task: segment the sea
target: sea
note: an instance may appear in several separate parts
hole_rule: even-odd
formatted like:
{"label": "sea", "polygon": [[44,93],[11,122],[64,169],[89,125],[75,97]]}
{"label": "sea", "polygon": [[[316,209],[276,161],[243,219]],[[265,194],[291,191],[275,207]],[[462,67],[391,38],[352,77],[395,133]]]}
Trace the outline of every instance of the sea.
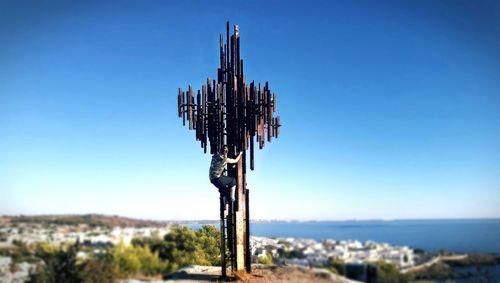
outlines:
{"label": "sea", "polygon": [[298,238],[320,240],[326,239],[343,240],[356,240],[363,241],[372,240],[376,242],[400,246],[408,246],[414,249],[421,249],[427,251],[438,251],[443,250],[460,253],[493,253],[500,254],[500,219],[445,219],[441,220],[399,220],[385,221],[381,220],[359,221],[314,221],[300,222],[296,221],[288,222],[277,221],[269,222],[253,222],[250,227],[251,235],[279,238]]}

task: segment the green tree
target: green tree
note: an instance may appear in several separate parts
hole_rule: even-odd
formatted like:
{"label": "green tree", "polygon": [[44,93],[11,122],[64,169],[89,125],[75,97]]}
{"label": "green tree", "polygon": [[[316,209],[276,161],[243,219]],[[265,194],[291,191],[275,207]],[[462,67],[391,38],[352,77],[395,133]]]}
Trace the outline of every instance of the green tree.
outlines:
{"label": "green tree", "polygon": [[200,243],[202,251],[204,252],[207,259],[210,265],[221,265],[220,248],[220,230],[214,226],[210,225],[204,225],[201,229],[196,231],[196,234]]}
{"label": "green tree", "polygon": [[159,254],[162,259],[166,260],[167,264],[167,271],[172,272],[178,269],[192,264],[203,265],[218,265],[220,262],[219,248],[220,236],[219,230],[213,226],[209,225],[205,225],[199,230],[193,230],[186,227],[176,226],[169,233],[164,236],[164,240],[159,250]]}
{"label": "green tree", "polygon": [[158,252],[152,252],[148,246],[142,247],[132,247],[135,253],[141,264],[140,268],[140,272],[144,275],[156,275],[162,273],[166,267],[166,263],[161,261],[159,257]]}
{"label": "green tree", "polygon": [[119,271],[117,265],[113,261],[112,256],[107,254],[103,256],[97,256],[90,259],[84,262],[81,269],[80,274],[83,283],[114,283],[119,276]]}
{"label": "green tree", "polygon": [[161,248],[163,245],[163,239],[157,235],[155,236],[150,237],[136,238],[132,239],[131,244],[134,246],[149,246],[150,250],[154,252],[159,252]]}
{"label": "green tree", "polygon": [[124,278],[136,275],[155,275],[164,271],[166,267],[166,263],[162,262],[159,257],[158,252],[152,252],[148,245],[140,246],[126,246],[122,243],[120,243],[113,248],[112,253],[114,263],[117,265],[120,277]]}
{"label": "green tree", "polygon": [[413,281],[413,275],[409,273],[401,273],[394,264],[391,264],[384,261],[377,261],[376,264],[377,270],[377,274],[378,282],[385,283],[407,283]]}
{"label": "green tree", "polygon": [[82,282],[80,275],[80,270],[77,264],[76,254],[79,249],[79,243],[77,242],[76,244],[68,246],[67,248],[61,248],[57,250],[40,248],[37,252],[37,256],[43,260],[43,264],[37,266],[36,270],[37,271],[30,276],[29,282],[52,283],[76,283]]}
{"label": "green tree", "polygon": [[140,270],[141,264],[139,259],[132,249],[125,246],[123,242],[121,242],[115,246],[112,251],[113,259],[116,264],[117,264],[119,272],[119,276],[124,278],[138,274]]}

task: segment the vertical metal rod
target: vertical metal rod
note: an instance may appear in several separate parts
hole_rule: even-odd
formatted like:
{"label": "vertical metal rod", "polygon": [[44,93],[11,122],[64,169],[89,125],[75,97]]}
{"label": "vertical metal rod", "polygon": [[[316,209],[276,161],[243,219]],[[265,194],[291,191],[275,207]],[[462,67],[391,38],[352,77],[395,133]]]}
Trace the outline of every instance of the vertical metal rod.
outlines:
{"label": "vertical metal rod", "polygon": [[226,263],[226,253],[225,249],[226,245],[226,236],[225,219],[224,221],[225,215],[225,207],[222,193],[220,196],[220,228],[221,238],[220,242],[221,258],[221,271],[222,277],[226,277],[226,268],[227,270]]}
{"label": "vertical metal rod", "polygon": [[251,274],[251,257],[250,236],[250,211],[249,206],[250,208],[249,199],[249,190],[247,189],[246,188],[245,195],[246,211],[245,215],[246,235],[245,239],[246,243],[245,248],[245,257],[246,257],[245,261],[246,271]]}

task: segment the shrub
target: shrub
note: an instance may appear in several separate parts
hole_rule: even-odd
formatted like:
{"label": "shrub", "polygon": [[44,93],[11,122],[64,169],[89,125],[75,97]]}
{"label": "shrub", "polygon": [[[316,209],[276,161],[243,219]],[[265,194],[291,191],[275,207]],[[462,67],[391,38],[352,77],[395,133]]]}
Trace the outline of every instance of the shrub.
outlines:
{"label": "shrub", "polygon": [[166,266],[165,262],[161,262],[157,252],[151,252],[149,246],[126,246],[122,243],[120,243],[112,249],[113,262],[117,265],[120,278],[124,278],[136,275],[155,275],[165,270]]}
{"label": "shrub", "polygon": [[336,274],[344,275],[345,273],[345,264],[342,260],[338,260],[331,258],[330,258],[326,264],[323,267]]}
{"label": "shrub", "polygon": [[37,265],[35,273],[31,274],[28,282],[55,282],[76,283],[82,281],[77,264],[76,254],[79,248],[79,242],[70,246],[65,249],[61,248],[54,250],[48,246],[41,246],[37,252],[37,256],[43,260],[43,264]]}
{"label": "shrub", "polygon": [[167,271],[172,272],[178,269],[192,264],[203,265],[216,265],[220,264],[220,249],[219,251],[220,235],[219,230],[213,226],[209,225],[205,225],[199,230],[193,230],[186,227],[182,227],[178,226],[172,229],[169,233],[164,236],[164,240],[161,247],[159,249],[159,254],[161,258],[167,261]]}
{"label": "shrub", "polygon": [[413,275],[409,273],[404,274],[400,272],[399,271],[395,265],[388,263],[384,261],[378,261],[374,264],[376,264],[377,270],[377,274],[378,282],[385,283],[403,283],[412,282],[413,278]]}
{"label": "shrub", "polygon": [[84,262],[81,269],[80,274],[83,283],[114,283],[119,276],[119,271],[116,265],[112,261],[111,259],[97,258],[93,258]]}
{"label": "shrub", "polygon": [[258,257],[257,263],[258,262],[260,264],[269,265],[273,264],[273,258],[271,254],[269,253],[268,253],[264,256]]}

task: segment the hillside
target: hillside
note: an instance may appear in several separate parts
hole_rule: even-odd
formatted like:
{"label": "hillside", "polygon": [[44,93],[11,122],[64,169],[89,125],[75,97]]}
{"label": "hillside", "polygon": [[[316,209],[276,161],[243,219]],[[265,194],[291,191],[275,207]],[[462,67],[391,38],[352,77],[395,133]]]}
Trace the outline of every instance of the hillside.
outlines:
{"label": "hillside", "polygon": [[113,215],[89,214],[83,215],[37,215],[31,216],[27,215],[11,216],[2,216],[0,222],[1,223],[28,223],[44,225],[75,225],[75,226],[83,224],[93,227],[100,226],[113,227],[117,226],[124,227],[161,227],[171,223],[163,221],[143,220],[124,217]]}

